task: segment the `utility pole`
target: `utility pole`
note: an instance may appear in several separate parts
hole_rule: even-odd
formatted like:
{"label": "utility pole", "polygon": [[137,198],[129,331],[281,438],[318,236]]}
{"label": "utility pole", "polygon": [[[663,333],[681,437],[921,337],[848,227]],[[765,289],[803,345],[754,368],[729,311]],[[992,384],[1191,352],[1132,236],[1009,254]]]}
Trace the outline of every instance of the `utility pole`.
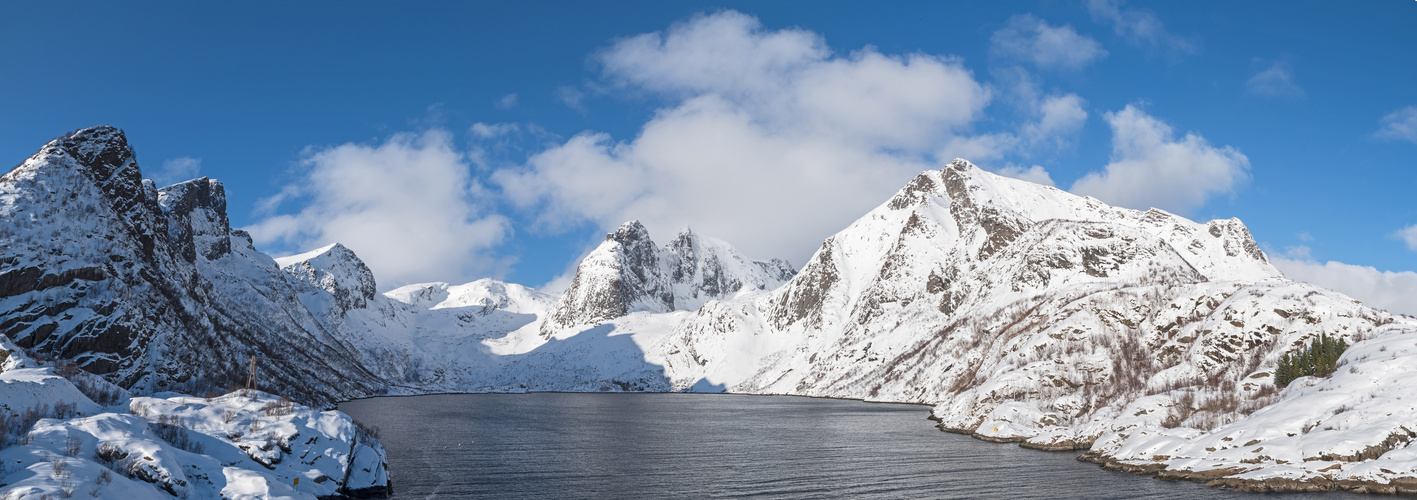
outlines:
{"label": "utility pole", "polygon": [[255,389],[256,383],[256,358],[253,353],[250,360],[249,371],[248,383],[246,388],[249,390]]}

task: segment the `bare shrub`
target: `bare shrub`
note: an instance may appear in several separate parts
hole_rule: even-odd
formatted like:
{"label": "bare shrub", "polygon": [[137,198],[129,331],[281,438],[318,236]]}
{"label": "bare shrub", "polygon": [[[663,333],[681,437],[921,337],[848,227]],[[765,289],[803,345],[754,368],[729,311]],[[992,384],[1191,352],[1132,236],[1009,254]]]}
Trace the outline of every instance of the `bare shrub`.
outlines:
{"label": "bare shrub", "polygon": [[83,441],[78,436],[70,436],[66,439],[65,446],[65,455],[72,457],[77,456],[82,450]]}
{"label": "bare shrub", "polygon": [[68,464],[63,458],[57,458],[50,461],[53,476],[57,478],[62,478],[69,477],[71,474],[68,469]]}
{"label": "bare shrub", "polygon": [[123,452],[115,442],[102,442],[96,448],[94,457],[96,462],[111,468],[121,460],[128,456]]}
{"label": "bare shrub", "polygon": [[111,406],[121,402],[121,393],[117,387],[98,380],[96,376],[84,372],[73,374],[67,377],[79,391],[91,400],[101,406]]}
{"label": "bare shrub", "polygon": [[95,483],[99,485],[105,485],[111,483],[113,480],[113,474],[107,469],[103,469],[100,473],[95,479]]}
{"label": "bare shrub", "polygon": [[153,424],[155,432],[158,436],[179,449],[198,454],[204,453],[204,447],[200,442],[193,440],[181,420],[177,416],[160,415],[157,422]]}
{"label": "bare shrub", "polygon": [[284,416],[293,413],[293,403],[287,396],[281,396],[278,400],[272,401],[266,404],[261,411],[267,416]]}
{"label": "bare shrub", "polygon": [[227,410],[222,413],[221,418],[224,423],[229,423],[236,419],[239,415],[236,411],[232,410]]}

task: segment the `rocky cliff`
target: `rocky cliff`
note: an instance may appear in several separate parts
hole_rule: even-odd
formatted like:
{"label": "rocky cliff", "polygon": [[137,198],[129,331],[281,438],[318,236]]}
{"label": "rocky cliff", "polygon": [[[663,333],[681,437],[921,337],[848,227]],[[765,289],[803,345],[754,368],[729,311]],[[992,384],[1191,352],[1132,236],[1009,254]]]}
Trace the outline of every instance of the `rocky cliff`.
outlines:
{"label": "rocky cliff", "polygon": [[244,381],[249,357],[257,355],[263,387],[316,403],[378,393],[384,384],[350,357],[350,345],[331,335],[295,297],[311,286],[287,279],[270,258],[254,250],[248,237],[229,228],[222,184],[204,177],[160,189],[143,179],[135,156],[121,131],[109,126],[78,131],[47,143],[40,151],[0,178],[0,278],[0,331],[21,347],[41,356],[74,360],[83,368],[137,392],[180,390],[199,393]]}

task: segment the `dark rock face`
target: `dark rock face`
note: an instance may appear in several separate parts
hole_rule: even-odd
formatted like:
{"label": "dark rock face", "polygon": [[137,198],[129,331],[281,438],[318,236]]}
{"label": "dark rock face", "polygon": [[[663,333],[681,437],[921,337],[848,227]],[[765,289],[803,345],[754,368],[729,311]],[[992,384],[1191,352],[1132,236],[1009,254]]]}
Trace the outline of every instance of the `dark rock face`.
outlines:
{"label": "dark rock face", "polygon": [[770,319],[776,328],[783,329],[800,322],[811,328],[820,327],[823,305],[833,287],[839,279],[840,273],[833,258],[833,241],[829,238],[803,271],[795,276],[780,297],[773,299]]}
{"label": "dark rock face", "polygon": [[122,132],[110,126],[77,131],[46,144],[39,152],[0,179],[0,296],[7,297],[0,309],[0,332],[35,354],[72,360],[83,368],[138,393],[166,390],[200,393],[243,381],[250,355],[257,355],[262,388],[316,404],[377,393],[384,384],[352,361],[348,346],[323,330],[296,298],[298,291],[266,257],[251,248],[249,239],[231,239],[221,183],[203,178],[159,189],[144,179]]}
{"label": "dark rock face", "polygon": [[159,203],[166,214],[169,242],[176,247],[178,253],[187,263],[194,263],[199,252],[207,260],[217,260],[231,251],[229,223],[227,219],[225,193],[220,181],[203,177],[172,185],[158,190]]}

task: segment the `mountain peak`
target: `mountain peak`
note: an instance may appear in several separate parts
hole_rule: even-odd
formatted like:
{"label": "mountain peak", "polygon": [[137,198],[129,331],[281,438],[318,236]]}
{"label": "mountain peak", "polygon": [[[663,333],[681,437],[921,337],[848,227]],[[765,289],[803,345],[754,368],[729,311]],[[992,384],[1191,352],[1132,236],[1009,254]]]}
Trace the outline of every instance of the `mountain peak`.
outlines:
{"label": "mountain peak", "polygon": [[372,272],[353,251],[339,243],[334,243],[305,253],[276,259],[277,265],[294,279],[327,291],[333,295],[339,308],[343,311],[367,307],[367,302],[374,299],[377,291],[376,281]]}
{"label": "mountain peak", "polygon": [[570,286],[554,307],[541,333],[548,337],[563,329],[608,321],[636,311],[665,312],[696,309],[709,300],[729,297],[745,290],[765,290],[774,288],[792,277],[793,270],[784,260],[749,261],[728,243],[701,235],[685,227],[665,246],[659,248],[650,237],[648,230],[638,221],[628,221],[608,236],[604,242],[581,261]]}
{"label": "mountain peak", "polygon": [[83,165],[93,168],[106,179],[118,169],[125,167],[127,162],[133,158],[134,154],[122,130],[111,126],[99,126],[74,131],[52,141],[46,145],[46,149],[52,147],[63,151]]}
{"label": "mountain peak", "polygon": [[607,234],[606,241],[615,241],[625,245],[630,245],[635,242],[646,241],[650,240],[649,232],[645,226],[638,220],[632,220],[622,224],[613,232]]}

